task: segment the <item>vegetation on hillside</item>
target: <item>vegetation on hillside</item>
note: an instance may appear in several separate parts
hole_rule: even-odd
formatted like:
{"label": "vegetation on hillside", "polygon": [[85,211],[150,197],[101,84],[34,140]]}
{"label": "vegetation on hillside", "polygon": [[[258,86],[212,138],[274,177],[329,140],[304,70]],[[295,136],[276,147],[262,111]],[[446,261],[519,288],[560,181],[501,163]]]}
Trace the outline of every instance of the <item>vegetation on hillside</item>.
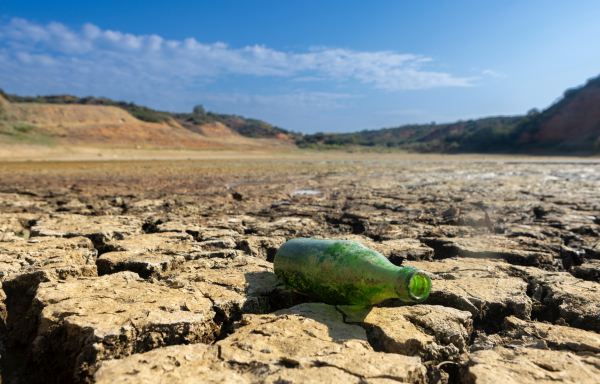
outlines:
{"label": "vegetation on hillside", "polygon": [[7,142],[13,144],[41,145],[46,146],[51,146],[55,145],[55,140],[51,137],[40,135],[38,135],[35,129],[36,127],[26,122],[21,121],[14,115],[7,112],[6,109],[2,103],[0,103],[0,142]]}
{"label": "vegetation on hillside", "polygon": [[243,136],[254,138],[275,138],[284,135],[292,139],[302,135],[294,133],[259,120],[245,118],[235,115],[219,114],[211,112],[206,112],[202,105],[198,105],[193,108],[192,113],[172,113],[173,118],[185,126],[185,123],[192,124],[199,126],[210,123],[219,122],[231,129],[237,132]]}
{"label": "vegetation on hillside", "polygon": [[[319,133],[299,137],[296,141],[299,147],[305,148],[326,149],[343,148],[352,146],[388,148],[397,148],[411,151],[424,152],[463,153],[469,152],[482,153],[529,153],[533,152],[558,153],[576,152],[581,153],[600,153],[600,135],[593,133],[585,137],[574,137],[569,140],[543,141],[527,140],[523,138],[533,137],[546,122],[565,111],[578,98],[595,93],[597,99],[600,99],[600,76],[589,81],[586,85],[565,91],[563,97],[557,102],[542,112],[532,108],[525,116],[501,117],[492,117],[446,124],[405,125],[400,127],[375,130],[365,130],[360,132],[343,134],[329,134]],[[579,113],[592,113],[595,111],[585,110]],[[600,132],[600,120],[595,133]]]}
{"label": "vegetation on hillside", "polygon": [[514,127],[526,117],[521,116],[505,117],[500,116],[475,120],[461,121],[455,123],[439,124],[407,125],[394,128],[387,128],[376,130],[366,130],[350,134],[322,133],[317,133],[313,135],[306,135],[297,141],[298,146],[303,148],[326,149],[341,148],[349,146],[358,146],[396,148],[410,151],[423,152],[442,152],[446,153],[467,152],[492,152],[501,151],[510,146],[508,135]]}
{"label": "vegetation on hillside", "polygon": [[[303,135],[286,130],[255,119],[247,119],[240,116],[208,112],[200,105],[196,106],[191,113],[174,113],[158,111],[132,103],[92,97],[80,98],[66,95],[54,96],[23,97],[5,94],[1,89],[0,94],[10,102],[26,103],[31,102],[41,103],[106,105],[122,108],[138,119],[149,122],[173,124],[175,122],[188,129],[196,131],[195,127],[218,122],[246,137],[257,138],[278,138],[294,140],[300,148],[325,149],[358,148],[379,150],[384,149],[397,149],[420,152],[463,153],[467,152],[484,153],[521,153],[532,152],[561,153],[572,152],[585,153],[600,152],[600,120],[597,127],[588,129],[586,138],[574,135],[567,140],[556,139],[541,141],[536,139],[536,135],[544,124],[556,116],[566,112],[579,116],[583,115],[590,117],[593,125],[596,118],[588,103],[583,109],[572,109],[577,100],[588,99],[592,104],[600,100],[600,76],[591,80],[584,86],[567,90],[560,100],[542,112],[534,109],[523,116],[500,116],[443,124],[435,124],[407,125],[398,127],[339,134],[331,133],[318,133],[310,135]],[[559,129],[569,129],[569,122]],[[600,104],[594,107],[600,110]]]}
{"label": "vegetation on hillside", "polygon": [[206,112],[201,105],[196,106],[191,113],[175,113],[160,111],[130,103],[122,101],[115,101],[105,98],[86,97],[82,98],[69,95],[55,95],[30,97],[7,94],[0,89],[0,95],[10,102],[19,103],[77,104],[114,106],[123,109],[138,119],[146,122],[159,123],[163,122],[172,125],[174,121],[185,127],[189,124],[199,126],[206,124],[218,122],[246,137],[259,138],[272,138],[286,136],[291,139],[295,139],[300,135],[255,119],[247,119],[241,116]]}
{"label": "vegetation on hillside", "polygon": [[599,76],[588,81],[585,85],[569,89],[564,92],[562,98],[541,113],[529,113],[525,119],[508,133],[507,141],[518,151],[541,151],[562,153],[563,152],[591,152],[600,153],[600,121],[597,122],[595,133],[591,132],[589,136],[574,136],[568,140],[556,140],[552,142],[541,142],[534,140],[525,140],[522,138],[533,137],[538,132],[541,126],[549,121],[556,116],[562,114],[579,99],[589,96],[595,99],[598,104],[592,107],[594,110],[579,110],[578,113],[583,114],[587,114],[597,112],[600,108],[600,76]]}
{"label": "vegetation on hillside", "polygon": [[504,134],[507,129],[519,121],[523,117],[493,117],[477,120],[461,121],[449,124],[441,124],[407,125],[395,128],[388,128],[377,130],[368,130],[347,134],[327,134],[319,133],[312,135],[307,135],[296,141],[299,146],[305,148],[337,148],[349,146],[361,146],[394,148],[422,152],[439,152],[476,151],[480,148],[484,148]]}

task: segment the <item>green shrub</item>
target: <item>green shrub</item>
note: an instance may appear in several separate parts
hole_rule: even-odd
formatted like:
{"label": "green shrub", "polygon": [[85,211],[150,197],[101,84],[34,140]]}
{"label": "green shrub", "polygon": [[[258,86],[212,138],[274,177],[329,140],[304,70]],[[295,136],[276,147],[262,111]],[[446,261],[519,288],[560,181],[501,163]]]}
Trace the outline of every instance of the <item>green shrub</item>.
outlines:
{"label": "green shrub", "polygon": [[136,118],[143,121],[148,122],[157,123],[163,121],[160,117],[154,114],[144,111],[130,111],[130,114]]}
{"label": "green shrub", "polygon": [[20,133],[26,133],[30,132],[33,128],[32,126],[26,125],[24,124],[14,125],[14,130]]}
{"label": "green shrub", "polygon": [[196,115],[205,115],[206,113],[202,105],[196,105],[193,109],[193,114]]}

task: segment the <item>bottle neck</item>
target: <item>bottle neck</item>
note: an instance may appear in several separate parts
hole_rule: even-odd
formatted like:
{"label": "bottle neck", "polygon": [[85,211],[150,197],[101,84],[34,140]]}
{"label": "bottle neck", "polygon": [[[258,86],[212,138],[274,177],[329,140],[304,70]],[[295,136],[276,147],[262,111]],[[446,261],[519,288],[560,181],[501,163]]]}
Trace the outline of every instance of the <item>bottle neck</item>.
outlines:
{"label": "bottle neck", "polygon": [[429,295],[431,287],[431,280],[426,272],[410,267],[405,267],[398,270],[395,288],[397,296],[402,300],[406,301],[421,302],[425,300]]}

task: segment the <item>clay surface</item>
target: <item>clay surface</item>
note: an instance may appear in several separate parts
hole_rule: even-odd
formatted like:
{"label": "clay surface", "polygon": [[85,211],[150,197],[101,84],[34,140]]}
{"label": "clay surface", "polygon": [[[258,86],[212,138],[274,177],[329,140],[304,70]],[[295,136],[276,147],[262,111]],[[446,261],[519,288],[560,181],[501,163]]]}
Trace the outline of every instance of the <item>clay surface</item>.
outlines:
{"label": "clay surface", "polygon": [[69,381],[88,382],[98,362],[112,358],[117,358],[166,345],[196,343],[214,341],[219,331],[214,321],[215,314],[210,300],[182,290],[147,283],[133,272],[121,272],[97,278],[84,278],[66,281],[41,283],[33,300],[33,308],[39,318],[37,336],[31,345],[30,356],[32,363],[40,367],[40,371],[30,372],[32,379],[43,380],[51,376],[54,382]]}
{"label": "clay surface", "polygon": [[596,383],[600,371],[597,356],[579,356],[569,352],[547,350],[531,348],[522,348],[510,349],[499,347],[497,349],[474,352],[461,371],[461,382],[466,383],[522,383],[526,384],[535,383]]}
{"label": "clay surface", "polygon": [[373,351],[367,340],[365,329],[358,326],[344,323],[341,315],[335,307],[323,304],[305,304],[267,315],[245,315],[241,322],[237,323],[233,334],[211,346],[186,346],[165,348],[119,360],[103,363],[94,377],[97,383],[149,383],[186,382],[193,379],[201,372],[203,382],[235,382],[250,383],[259,381],[268,383],[293,382],[316,383],[320,381],[358,383],[365,380],[381,383],[405,382],[410,383],[425,383],[425,370],[419,358]]}
{"label": "clay surface", "polygon": [[[4,383],[188,383],[192,382],[271,383],[494,383],[597,382],[600,353],[600,290],[598,262],[600,258],[600,166],[589,159],[561,159],[337,153],[281,154],[275,161],[257,152],[248,157],[225,151],[219,159],[199,153],[189,160],[38,163],[2,163],[0,171],[0,376]],[[289,289],[273,274],[273,257],[283,242],[300,237],[355,240],[382,254],[394,264],[426,270],[432,279],[431,297],[417,305],[390,298],[373,307],[330,306]]]}

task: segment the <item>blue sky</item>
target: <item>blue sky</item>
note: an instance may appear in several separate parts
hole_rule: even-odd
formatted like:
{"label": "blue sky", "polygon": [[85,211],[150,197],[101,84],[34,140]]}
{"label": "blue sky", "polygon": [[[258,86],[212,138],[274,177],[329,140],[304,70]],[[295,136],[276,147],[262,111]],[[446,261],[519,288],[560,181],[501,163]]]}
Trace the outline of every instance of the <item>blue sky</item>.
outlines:
{"label": "blue sky", "polygon": [[304,132],[345,132],[435,121],[439,123],[495,115],[525,114],[530,108],[547,108],[562,92],[600,74],[600,1],[508,1],[496,2],[468,1],[227,1],[105,1],[99,2],[3,0],[0,4],[0,89],[21,95],[64,94],[103,96],[169,111],[190,111],[196,103],[209,110],[258,118],[288,129]]}

